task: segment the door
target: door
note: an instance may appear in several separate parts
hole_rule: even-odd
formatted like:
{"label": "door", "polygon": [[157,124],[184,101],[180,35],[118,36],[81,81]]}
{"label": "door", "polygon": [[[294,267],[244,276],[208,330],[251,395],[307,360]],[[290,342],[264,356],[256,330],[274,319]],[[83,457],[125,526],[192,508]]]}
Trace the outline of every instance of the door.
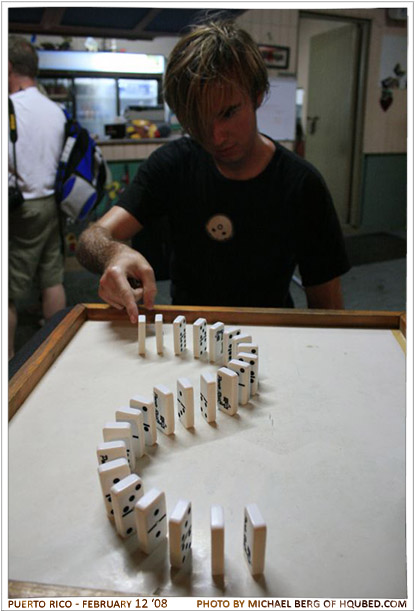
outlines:
{"label": "door", "polygon": [[359,45],[359,30],[357,25],[351,24],[311,37],[308,90],[307,122],[305,156],[322,174],[330,190],[341,224],[350,224],[351,211],[353,157],[356,128],[356,104]]}

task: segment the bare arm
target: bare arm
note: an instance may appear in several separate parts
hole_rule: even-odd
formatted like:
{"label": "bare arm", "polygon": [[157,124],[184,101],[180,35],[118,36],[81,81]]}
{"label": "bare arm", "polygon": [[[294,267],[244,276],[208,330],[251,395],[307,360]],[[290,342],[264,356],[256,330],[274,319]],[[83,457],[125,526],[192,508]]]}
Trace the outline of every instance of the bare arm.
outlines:
{"label": "bare arm", "polygon": [[[99,290],[99,296],[109,304],[119,309],[125,308],[132,323],[136,323],[138,318],[137,301],[143,298],[144,304],[147,308],[152,308],[157,290],[153,269],[143,256],[120,241],[128,239],[142,229],[141,224],[129,213],[120,207],[115,206],[98,221],[85,230],[81,235],[78,243],[76,255],[79,262],[90,271],[101,275]],[[134,279],[141,282],[141,287],[134,289],[127,279]]]}
{"label": "bare arm", "polygon": [[325,309],[343,309],[344,307],[340,278],[336,277],[330,281],[319,285],[310,286],[305,288],[307,299],[308,308]]}

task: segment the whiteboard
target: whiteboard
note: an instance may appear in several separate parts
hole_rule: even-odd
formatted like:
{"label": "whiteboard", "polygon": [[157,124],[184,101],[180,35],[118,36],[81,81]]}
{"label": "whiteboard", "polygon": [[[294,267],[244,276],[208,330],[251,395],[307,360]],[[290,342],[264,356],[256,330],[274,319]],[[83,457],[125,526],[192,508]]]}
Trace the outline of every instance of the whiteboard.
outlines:
{"label": "whiteboard", "polygon": [[295,78],[285,77],[270,78],[270,91],[262,106],[257,111],[258,130],[276,140],[295,140],[296,108],[296,95],[297,83]]}

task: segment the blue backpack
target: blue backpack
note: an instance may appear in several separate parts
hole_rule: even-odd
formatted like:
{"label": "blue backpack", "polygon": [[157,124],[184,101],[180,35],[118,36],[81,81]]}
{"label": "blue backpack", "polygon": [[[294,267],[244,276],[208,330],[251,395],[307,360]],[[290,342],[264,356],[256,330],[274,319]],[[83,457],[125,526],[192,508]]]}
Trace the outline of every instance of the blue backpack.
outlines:
{"label": "blue backpack", "polygon": [[103,157],[102,152],[87,130],[80,125],[76,120],[72,119],[67,111],[63,108],[66,118],[64,145],[57,170],[55,185],[55,198],[63,213],[72,221],[83,221],[99,203],[105,192],[105,185],[110,182],[110,171]]}

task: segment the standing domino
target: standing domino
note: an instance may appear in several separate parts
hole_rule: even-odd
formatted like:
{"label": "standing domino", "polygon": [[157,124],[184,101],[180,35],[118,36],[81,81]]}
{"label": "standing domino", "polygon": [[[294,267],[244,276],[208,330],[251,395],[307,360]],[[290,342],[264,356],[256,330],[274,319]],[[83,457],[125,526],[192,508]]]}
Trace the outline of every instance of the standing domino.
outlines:
{"label": "standing domino", "polygon": [[139,395],[137,395],[131,398],[129,403],[132,408],[140,409],[143,414],[143,423],[145,442],[146,446],[151,446],[155,444],[157,440],[157,433],[154,402],[150,399]]}
{"label": "standing domino", "polygon": [[111,498],[111,487],[131,473],[127,459],[121,458],[111,461],[109,461],[98,467],[98,473],[102,491],[108,516],[112,519],[114,515]]}
{"label": "standing domino", "polygon": [[238,348],[241,343],[248,343],[252,341],[252,337],[249,335],[245,335],[239,334],[231,339],[228,348],[228,354],[229,360],[234,359],[238,352],[244,352]]}
{"label": "standing domino", "polygon": [[239,404],[244,405],[249,401],[250,395],[250,381],[251,369],[250,365],[238,359],[234,359],[228,362],[227,367],[238,374]]}
{"label": "standing domino", "polygon": [[177,380],[177,408],[179,420],[185,428],[190,428],[194,427],[194,388],[190,381],[186,378],[181,378]]}
{"label": "standing domino", "polygon": [[232,416],[235,415],[238,409],[238,374],[232,370],[222,366],[217,373],[217,398],[220,411],[221,410]]}
{"label": "standing domino", "polygon": [[157,428],[167,435],[173,434],[175,429],[174,418],[174,401],[173,392],[168,389],[165,385],[158,385],[153,388],[154,401],[155,409],[155,413]]}
{"label": "standing domino", "polygon": [[250,381],[250,391],[251,395],[255,395],[258,390],[258,356],[254,354],[248,353],[241,353],[243,352],[237,354],[237,359],[243,361],[248,364],[249,364],[251,372]]}
{"label": "standing domino", "polygon": [[153,488],[138,501],[135,506],[135,515],[137,534],[140,549],[147,554],[150,554],[158,545],[162,541],[166,538],[167,532],[166,504],[165,493]]}
{"label": "standing domino", "polygon": [[245,507],[244,514],[244,532],[243,545],[246,558],[252,575],[262,574],[264,570],[266,539],[267,528],[264,520],[256,504],[250,504]]}
{"label": "standing domino", "polygon": [[114,514],[115,524],[117,531],[121,537],[125,538],[136,532],[136,527],[134,511],[135,504],[143,495],[143,484],[141,479],[135,474],[131,474],[112,486],[110,491]]}
{"label": "standing domino", "polygon": [[104,442],[97,446],[97,456],[99,465],[103,465],[105,463],[116,459],[123,458],[127,459],[126,445],[124,441],[117,441]]}
{"label": "standing domino", "polygon": [[156,341],[156,345],[157,353],[162,355],[164,350],[163,345],[163,315],[161,314],[156,314],[155,317],[155,325]]}
{"label": "standing domino", "polygon": [[247,353],[254,354],[259,356],[259,345],[251,342],[249,343],[245,343],[243,342],[238,345],[238,352],[242,352]]}
{"label": "standing domino", "polygon": [[192,533],[192,525],[191,502],[184,500],[179,500],[172,513],[169,520],[169,535],[170,557],[170,562],[173,567],[180,568],[185,562],[191,549]]}
{"label": "standing domino", "polygon": [[211,506],[210,522],[211,530],[211,571],[213,576],[218,575],[224,575],[224,512],[222,507],[218,505]]}
{"label": "standing domino", "polygon": [[133,444],[132,439],[132,429],[130,424],[126,422],[107,422],[103,429],[103,437],[105,442],[120,440],[125,442],[126,446],[127,457],[131,470],[134,470],[135,466],[135,454],[132,447]]}
{"label": "standing domino", "polygon": [[116,422],[128,422],[131,426],[133,451],[137,459],[143,456],[145,452],[145,438],[143,420],[143,414],[140,409],[128,407],[123,407],[116,411]]}
{"label": "standing domino", "polygon": [[146,315],[138,315],[138,351],[139,355],[145,355],[146,349]]}
{"label": "standing domino", "polygon": [[209,327],[209,361],[214,363],[218,361],[222,362],[224,350],[224,324],[221,322],[217,322]]}
{"label": "standing domino", "polygon": [[198,318],[193,324],[193,347],[194,357],[198,359],[202,357],[206,353],[207,349],[207,322],[205,318]]}
{"label": "standing domino", "polygon": [[174,350],[175,355],[179,355],[186,350],[186,320],[183,315],[179,315],[174,319],[173,324]]}
{"label": "standing domino", "polygon": [[214,374],[208,372],[200,375],[200,408],[203,418],[209,423],[214,422],[216,418],[217,384],[216,377]]}
{"label": "standing domino", "polygon": [[241,329],[237,327],[231,327],[224,330],[224,350],[223,363],[225,363],[233,358],[232,353],[232,346],[231,341],[237,336],[241,334]]}

